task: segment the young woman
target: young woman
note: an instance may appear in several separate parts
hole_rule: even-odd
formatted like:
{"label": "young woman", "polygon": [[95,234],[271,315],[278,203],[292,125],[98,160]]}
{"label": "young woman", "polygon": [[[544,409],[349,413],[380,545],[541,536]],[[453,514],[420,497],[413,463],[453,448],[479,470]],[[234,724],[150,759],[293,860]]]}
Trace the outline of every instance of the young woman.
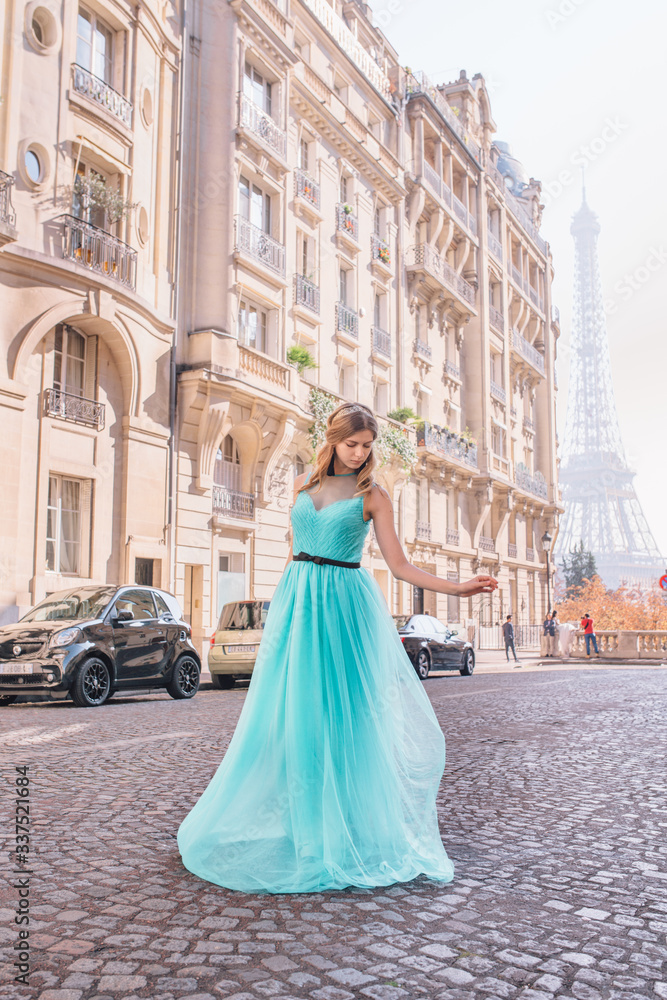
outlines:
{"label": "young woman", "polygon": [[394,576],[415,586],[464,597],[494,590],[498,582],[486,575],[458,585],[418,569],[407,560],[394,529],[394,515],[389,495],[373,478],[378,425],[370,409],[360,404],[341,404],[328,418],[325,444],[317,452],[312,473],[297,476],[292,514],[293,541],[285,570],[272,598],[251,682],[236,730],[221,764],[178,830],[178,845],[185,867],[207,881],[246,892],[299,892],[390,885],[422,874],[445,883],[453,878],[453,867],[439,835],[435,797],[445,765],[445,741],[432,707],[401,642],[380,587],[360,561],[371,519],[383,557]]}

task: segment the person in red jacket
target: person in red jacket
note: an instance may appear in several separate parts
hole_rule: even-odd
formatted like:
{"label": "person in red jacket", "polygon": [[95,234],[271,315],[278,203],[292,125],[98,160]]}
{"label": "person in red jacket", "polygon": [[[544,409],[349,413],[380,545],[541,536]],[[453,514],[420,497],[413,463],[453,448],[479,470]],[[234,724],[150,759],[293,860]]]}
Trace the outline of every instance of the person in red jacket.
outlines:
{"label": "person in red jacket", "polygon": [[595,652],[599,657],[599,653],[596,636],[594,630],[594,622],[587,612],[581,620],[581,629],[584,631],[586,644],[586,655],[590,657],[590,650],[591,640],[595,650]]}

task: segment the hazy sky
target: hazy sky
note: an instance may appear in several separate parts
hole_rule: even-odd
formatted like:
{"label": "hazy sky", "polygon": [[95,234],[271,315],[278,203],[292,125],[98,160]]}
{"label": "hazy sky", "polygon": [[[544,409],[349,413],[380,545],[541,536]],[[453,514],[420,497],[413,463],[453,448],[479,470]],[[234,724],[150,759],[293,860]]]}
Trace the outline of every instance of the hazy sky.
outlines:
{"label": "hazy sky", "polygon": [[667,327],[664,302],[667,286],[667,218],[665,98],[665,40],[667,36],[667,4],[661,0],[545,0],[470,0],[466,3],[437,0],[371,0],[376,21],[397,50],[401,64],[423,70],[435,84],[454,80],[463,67],[470,78],[479,71],[487,82],[498,139],[509,142],[529,174],[542,182],[544,210],[542,233],[551,245],[555,268],[554,301],[560,309],[562,333],[558,349],[560,439],[564,439],[573,272],[573,242],[569,230],[571,218],[581,203],[580,161],[587,161],[587,201],[601,221],[599,248],[615,391],[626,455],[637,475],[634,484],[658,545],[667,560]]}

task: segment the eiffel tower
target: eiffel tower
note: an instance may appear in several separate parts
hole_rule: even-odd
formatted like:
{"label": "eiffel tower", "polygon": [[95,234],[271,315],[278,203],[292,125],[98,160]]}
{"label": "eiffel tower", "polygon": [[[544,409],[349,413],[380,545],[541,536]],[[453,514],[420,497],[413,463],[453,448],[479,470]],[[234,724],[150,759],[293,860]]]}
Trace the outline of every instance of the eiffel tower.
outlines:
{"label": "eiffel tower", "polygon": [[575,277],[573,321],[566,430],[560,474],[565,509],[561,522],[555,555],[557,563],[583,541],[583,548],[594,555],[598,572],[608,589],[620,586],[643,589],[655,582],[665,570],[665,565],[644,515],[633,485],[634,474],[628,466],[622,442],[614,394],[596,241],[601,228],[597,216],[588,206],[584,187],[581,207],[573,216],[571,230],[575,243]]}

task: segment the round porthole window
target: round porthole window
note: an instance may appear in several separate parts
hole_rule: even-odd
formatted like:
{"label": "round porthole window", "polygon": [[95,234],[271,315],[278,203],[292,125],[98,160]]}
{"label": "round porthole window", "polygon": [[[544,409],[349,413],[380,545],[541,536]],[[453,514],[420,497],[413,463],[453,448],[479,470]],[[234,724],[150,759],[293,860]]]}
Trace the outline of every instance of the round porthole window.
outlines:
{"label": "round porthole window", "polygon": [[35,184],[39,184],[42,178],[42,167],[38,154],[32,149],[30,148],[26,151],[24,160],[26,173],[29,179]]}
{"label": "round porthole window", "polygon": [[26,6],[24,18],[24,29],[27,40],[33,49],[42,54],[50,54],[60,45],[61,33],[60,24],[53,11],[40,0],[34,0]]}
{"label": "round porthole window", "polygon": [[153,103],[151,91],[146,86],[142,92],[141,101],[141,114],[145,126],[148,127],[153,123],[154,114],[153,113]]}
{"label": "round porthole window", "polygon": [[148,214],[145,208],[142,205],[137,213],[136,219],[137,235],[142,246],[145,246],[149,239],[150,234]]}

